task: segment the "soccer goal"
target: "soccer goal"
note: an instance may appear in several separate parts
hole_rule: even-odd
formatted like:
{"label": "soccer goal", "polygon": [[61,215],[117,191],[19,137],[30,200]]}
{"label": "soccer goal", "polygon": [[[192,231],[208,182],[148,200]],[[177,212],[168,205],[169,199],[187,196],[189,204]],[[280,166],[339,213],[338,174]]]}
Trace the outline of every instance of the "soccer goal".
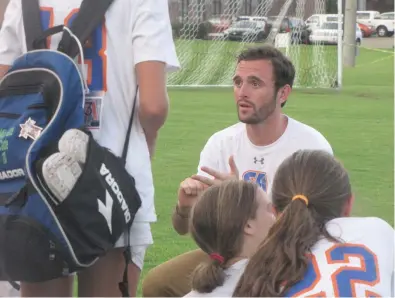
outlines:
{"label": "soccer goal", "polygon": [[[341,61],[342,53],[342,22],[337,22],[338,17],[342,15],[342,0],[331,0],[169,0],[169,9],[177,52],[182,67],[179,71],[168,76],[168,87],[222,87],[232,86],[232,77],[235,69],[236,59],[239,52],[247,47],[265,43],[270,43],[283,51],[294,63],[296,70],[295,87],[304,88],[340,88],[342,80],[342,65]],[[317,31],[323,23],[330,21],[330,28],[324,32]],[[329,19],[321,16],[330,14],[336,18]],[[339,25],[334,29],[335,23]]]}

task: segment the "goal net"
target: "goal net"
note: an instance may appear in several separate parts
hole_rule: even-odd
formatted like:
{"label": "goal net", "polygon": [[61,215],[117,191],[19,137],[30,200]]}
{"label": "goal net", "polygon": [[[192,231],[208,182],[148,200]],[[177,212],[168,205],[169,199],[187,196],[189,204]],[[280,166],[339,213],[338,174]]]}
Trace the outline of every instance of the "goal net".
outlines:
{"label": "goal net", "polygon": [[[168,86],[190,87],[231,86],[238,53],[247,47],[269,42],[285,53],[292,61],[296,69],[295,87],[310,88],[331,88],[338,87],[341,81],[341,64],[338,60],[340,55],[341,41],[337,36],[339,31],[334,27],[334,23],[332,18],[332,27],[326,32],[317,33],[323,22],[328,20],[313,16],[331,13],[337,18],[337,4],[337,0],[169,0],[169,10],[177,52],[182,67],[180,71],[171,74],[168,79]],[[328,38],[331,39],[332,45],[327,45]],[[322,38],[311,38],[322,34]]]}

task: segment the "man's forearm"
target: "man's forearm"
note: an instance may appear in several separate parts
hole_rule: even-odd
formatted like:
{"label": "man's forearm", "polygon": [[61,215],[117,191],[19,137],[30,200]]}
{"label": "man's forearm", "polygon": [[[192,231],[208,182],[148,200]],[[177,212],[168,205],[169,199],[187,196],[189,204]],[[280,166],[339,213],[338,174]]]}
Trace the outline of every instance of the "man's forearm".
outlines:
{"label": "man's forearm", "polygon": [[173,212],[172,219],[173,226],[175,230],[176,230],[178,234],[183,235],[187,234],[189,231],[189,217],[191,209],[191,207],[180,207],[177,205],[174,210]]}

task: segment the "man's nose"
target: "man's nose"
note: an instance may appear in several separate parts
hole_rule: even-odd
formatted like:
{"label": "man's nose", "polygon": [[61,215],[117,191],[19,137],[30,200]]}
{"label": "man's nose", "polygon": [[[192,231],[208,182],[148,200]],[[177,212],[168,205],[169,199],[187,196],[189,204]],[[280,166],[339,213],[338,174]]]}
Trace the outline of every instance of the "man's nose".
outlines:
{"label": "man's nose", "polygon": [[247,84],[241,84],[243,85],[239,88],[239,92],[238,96],[240,99],[244,99],[249,97],[249,89]]}

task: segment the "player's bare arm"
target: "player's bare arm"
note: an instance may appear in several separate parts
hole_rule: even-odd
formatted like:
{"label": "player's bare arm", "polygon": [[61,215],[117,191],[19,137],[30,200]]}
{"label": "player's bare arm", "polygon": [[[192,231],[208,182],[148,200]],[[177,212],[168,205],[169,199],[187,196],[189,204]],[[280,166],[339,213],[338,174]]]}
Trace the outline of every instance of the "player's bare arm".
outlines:
{"label": "player's bare arm", "polygon": [[179,233],[177,234],[184,235],[188,233],[188,224],[190,212],[191,209],[194,204],[203,191],[209,186],[189,177],[181,182],[178,193],[178,200],[172,216],[172,221],[174,229]]}
{"label": "player's bare arm", "polygon": [[191,207],[186,207],[182,208],[177,205],[173,212],[172,217],[172,221],[173,227],[178,234],[181,235],[186,235],[188,232],[188,227],[189,217],[191,209]]}
{"label": "player's bare arm", "polygon": [[188,233],[188,224],[190,212],[192,207],[205,189],[212,185],[220,183],[223,181],[231,179],[238,179],[238,170],[232,155],[229,159],[230,173],[222,173],[209,167],[202,167],[201,170],[206,173],[214,177],[214,179],[205,177],[201,175],[194,175],[182,181],[179,188],[177,204],[173,212],[172,219],[173,227],[180,235],[184,235]]}
{"label": "player's bare arm", "polygon": [[9,65],[0,65],[0,79],[4,78],[3,77],[10,67]]}
{"label": "player's bare arm", "polygon": [[137,78],[139,87],[140,97],[139,116],[142,127],[145,133],[151,158],[153,156],[158,132],[165,122],[168,114],[168,98],[166,88],[166,84],[165,63],[157,61],[146,61],[137,64],[136,67]]}

